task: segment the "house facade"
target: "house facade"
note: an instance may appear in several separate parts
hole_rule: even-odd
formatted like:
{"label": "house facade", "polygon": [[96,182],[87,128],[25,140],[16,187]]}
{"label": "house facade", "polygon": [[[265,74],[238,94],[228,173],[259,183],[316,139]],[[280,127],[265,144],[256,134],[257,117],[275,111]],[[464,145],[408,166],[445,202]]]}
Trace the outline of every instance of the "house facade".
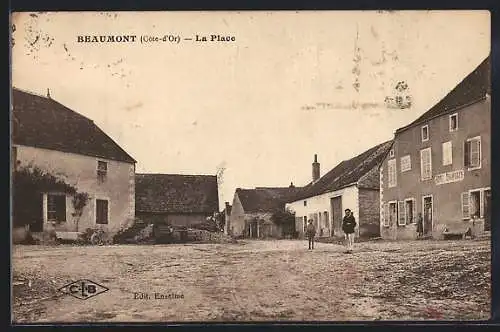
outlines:
{"label": "house facade", "polygon": [[229,234],[239,237],[256,238],[264,238],[269,237],[278,238],[282,238],[285,234],[294,231],[289,229],[284,230],[283,226],[276,224],[273,220],[273,213],[280,211],[284,211],[286,202],[291,197],[297,193],[298,189],[292,184],[288,187],[259,187],[252,189],[237,188],[235,192],[231,209],[230,219]]}
{"label": "house facade", "polygon": [[312,167],[313,181],[306,186],[285,206],[295,213],[296,223],[295,227],[300,237],[304,237],[308,220],[312,219],[317,231],[317,236],[321,237],[340,236],[344,234],[341,227],[345,209],[350,209],[358,224],[356,231],[356,237],[362,236],[371,237],[379,235],[379,183],[378,166],[392,142],[384,142],[349,160],[344,161],[320,178],[319,165],[316,155]]}
{"label": "house facade", "polygon": [[217,178],[215,175],[190,175],[168,174],[136,174],[136,208],[135,217],[147,224],[164,224],[188,227],[206,222],[207,217],[211,217],[219,210]]}
{"label": "house facade", "polygon": [[412,123],[396,131],[393,145],[380,167],[380,230],[382,238],[391,239],[412,239],[417,237],[416,231],[418,215],[422,214],[424,235],[435,238],[441,238],[448,232],[464,233],[469,229],[475,235],[490,231],[491,183],[491,133],[490,70],[489,57],[471,73],[438,103]]}
{"label": "house facade", "polygon": [[[13,192],[13,202],[16,224],[29,225],[31,232],[40,232],[48,230],[55,230],[59,232],[82,232],[89,228],[93,229],[100,228],[108,232],[113,233],[133,223],[135,204],[135,183],[134,178],[136,161],[89,119],[81,115],[52,99],[25,92],[14,88],[12,98],[12,156],[16,171],[22,171],[26,174],[45,174],[74,189],[71,193],[46,187],[42,189],[25,190],[19,188]],[[86,202],[79,206],[75,203],[75,197],[87,196]],[[23,208],[24,203],[19,200],[30,200],[30,207]],[[14,182],[18,175],[14,171]]]}

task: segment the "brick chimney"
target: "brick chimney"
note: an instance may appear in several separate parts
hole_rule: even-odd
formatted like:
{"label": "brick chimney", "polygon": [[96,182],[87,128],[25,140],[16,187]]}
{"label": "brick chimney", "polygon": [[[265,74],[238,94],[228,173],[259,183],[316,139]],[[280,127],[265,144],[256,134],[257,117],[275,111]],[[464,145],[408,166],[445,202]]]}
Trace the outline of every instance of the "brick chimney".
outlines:
{"label": "brick chimney", "polygon": [[314,161],[312,164],[312,178],[313,182],[316,182],[320,177],[320,164],[317,160],[317,154],[315,154],[314,157]]}
{"label": "brick chimney", "polygon": [[50,89],[48,87],[47,89],[47,98],[51,99],[50,93]]}
{"label": "brick chimney", "polygon": [[289,186],[289,188],[295,188],[295,186],[292,181]]}

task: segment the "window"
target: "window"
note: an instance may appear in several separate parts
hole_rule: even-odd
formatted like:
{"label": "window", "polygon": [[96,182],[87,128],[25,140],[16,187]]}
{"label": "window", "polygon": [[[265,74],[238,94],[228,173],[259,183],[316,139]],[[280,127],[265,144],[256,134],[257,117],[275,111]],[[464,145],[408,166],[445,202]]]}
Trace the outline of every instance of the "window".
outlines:
{"label": "window", "polygon": [[385,203],[383,206],[383,212],[382,217],[383,221],[383,225],[386,227],[390,226],[389,219],[389,207],[388,203]]}
{"label": "window", "polygon": [[47,217],[48,221],[66,222],[66,196],[59,194],[47,194]]}
{"label": "window", "polygon": [[403,172],[411,170],[411,159],[410,155],[407,155],[400,158],[400,164],[401,172]]}
{"label": "window", "polygon": [[449,121],[449,131],[452,132],[457,130],[458,128],[458,114],[456,113],[451,115],[450,114]]}
{"label": "window", "polygon": [[409,224],[416,223],[415,216],[415,200],[412,198],[405,200],[405,207],[404,205],[405,213],[405,224]]}
{"label": "window", "polygon": [[398,201],[398,224],[399,226],[403,226],[406,224],[405,217],[405,210],[404,201]]}
{"label": "window", "polygon": [[444,166],[453,164],[452,163],[452,143],[453,142],[450,141],[442,143],[442,161]]}
{"label": "window", "polygon": [[303,219],[303,230],[305,234],[307,227],[307,216],[304,216]]}
{"label": "window", "polygon": [[96,202],[96,223],[99,224],[108,224],[108,202],[107,200],[97,199]]}
{"label": "window", "polygon": [[107,162],[102,161],[98,161],[97,169],[97,173],[98,181],[100,182],[104,182],[106,178],[107,174]]}
{"label": "window", "polygon": [[392,158],[396,155],[395,154],[394,149],[391,149],[389,152],[389,157]]}
{"label": "window", "polygon": [[469,139],[465,142],[464,149],[464,166],[470,168],[468,170],[481,168],[481,137],[476,137]]}
{"label": "window", "polygon": [[397,184],[396,163],[396,161],[395,159],[392,159],[388,160],[388,187],[395,187]]}
{"label": "window", "polygon": [[429,139],[429,130],[428,125],[426,125],[421,127],[421,134],[422,142],[430,140]]}
{"label": "window", "polygon": [[463,219],[476,218],[482,218],[490,212],[485,210],[489,209],[489,202],[485,202],[489,198],[490,188],[484,188],[482,189],[477,189],[468,191],[461,194],[462,216]]}
{"label": "window", "polygon": [[396,222],[397,214],[397,202],[389,202],[388,221],[388,225],[392,225]]}
{"label": "window", "polygon": [[308,201],[304,200],[303,205],[306,206],[307,206],[307,202]]}
{"label": "window", "polygon": [[421,180],[428,180],[432,178],[432,168],[431,153],[431,149],[430,147],[420,151],[421,167]]}

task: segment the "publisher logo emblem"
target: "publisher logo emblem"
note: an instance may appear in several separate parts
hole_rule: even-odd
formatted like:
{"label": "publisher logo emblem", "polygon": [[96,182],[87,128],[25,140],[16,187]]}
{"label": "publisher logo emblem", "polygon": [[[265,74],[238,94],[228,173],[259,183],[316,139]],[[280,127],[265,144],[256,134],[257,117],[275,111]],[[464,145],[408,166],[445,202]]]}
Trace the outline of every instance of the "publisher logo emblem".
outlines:
{"label": "publisher logo emblem", "polygon": [[60,288],[59,291],[64,292],[62,293],[68,294],[78,299],[85,300],[108,291],[109,289],[97,283],[87,279],[83,279],[76,281],[66,285]]}

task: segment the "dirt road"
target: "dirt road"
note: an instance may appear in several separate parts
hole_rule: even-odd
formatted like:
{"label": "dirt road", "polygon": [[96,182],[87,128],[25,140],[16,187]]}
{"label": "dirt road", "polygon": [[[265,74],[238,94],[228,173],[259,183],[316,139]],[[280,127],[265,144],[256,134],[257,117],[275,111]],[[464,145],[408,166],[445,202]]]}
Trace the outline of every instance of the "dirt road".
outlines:
{"label": "dirt road", "polygon": [[[359,243],[353,254],[345,255],[340,245],[317,243],[315,251],[308,251],[304,241],[281,240],[277,241],[247,241],[234,244],[198,244],[184,245],[75,247],[65,246],[52,247],[18,246],[13,247],[13,320],[20,323],[35,322],[65,322],[242,321],[295,320],[336,321],[340,320],[473,319],[488,319],[490,315],[490,241],[432,241]],[[89,279],[110,289],[85,301],[59,292],[58,288],[78,279]]]}

